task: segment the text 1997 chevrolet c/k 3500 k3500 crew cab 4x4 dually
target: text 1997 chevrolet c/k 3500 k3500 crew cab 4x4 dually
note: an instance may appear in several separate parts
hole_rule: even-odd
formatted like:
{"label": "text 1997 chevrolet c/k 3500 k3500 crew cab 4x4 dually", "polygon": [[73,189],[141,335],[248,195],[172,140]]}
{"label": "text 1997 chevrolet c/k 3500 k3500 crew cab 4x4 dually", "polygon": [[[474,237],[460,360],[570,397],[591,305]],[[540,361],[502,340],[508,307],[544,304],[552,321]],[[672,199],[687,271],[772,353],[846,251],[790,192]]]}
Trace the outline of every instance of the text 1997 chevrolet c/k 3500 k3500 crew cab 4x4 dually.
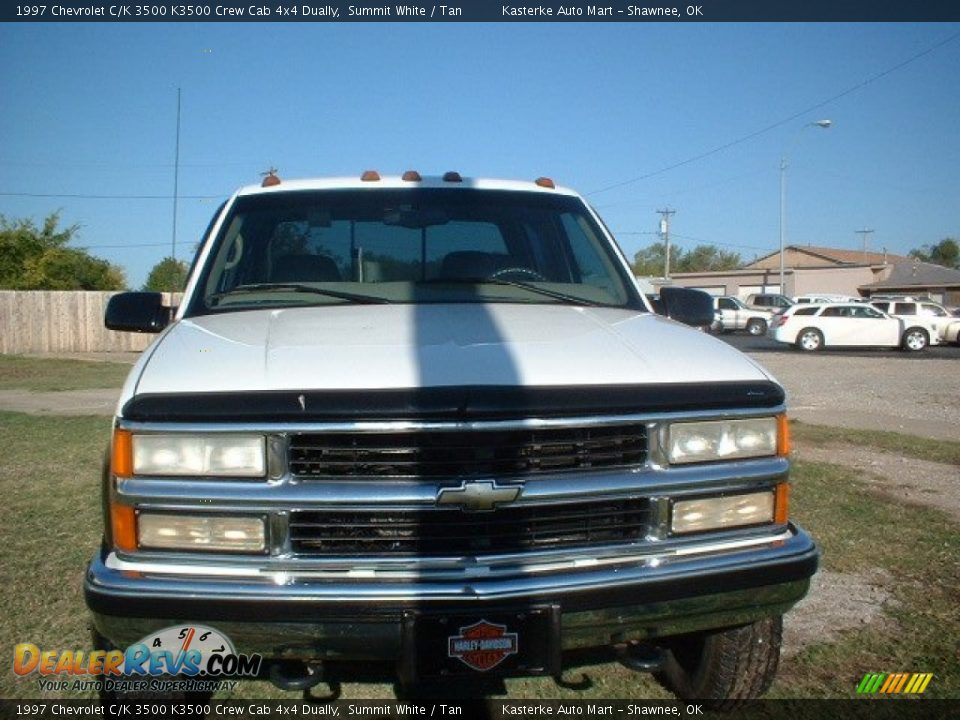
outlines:
{"label": "text 1997 chevrolet c/k 3500 k3500 crew cab 4x4 dually", "polygon": [[114,296],[105,321],[112,329],[161,333],[135,365],[122,391],[103,483],[105,534],[84,582],[96,640],[103,647],[119,649],[181,625],[184,650],[198,627],[229,640],[235,653],[263,659],[256,672],[286,689],[384,676],[411,690],[470,676],[560,675],[565,667],[612,658],[656,676],[678,696],[726,705],[764,693],[777,670],[783,614],[806,593],[819,556],[812,540],[788,519],[789,442],[783,389],[764,369],[720,340],[683,324],[704,326],[714,320],[711,298],[692,290],[663,290],[666,318],[651,312],[610,232],[581,197],[546,178],[526,183],[412,173],[284,182],[275,176],[236,192],[216,214],[197,253],[181,305],[172,312],[151,292]]}

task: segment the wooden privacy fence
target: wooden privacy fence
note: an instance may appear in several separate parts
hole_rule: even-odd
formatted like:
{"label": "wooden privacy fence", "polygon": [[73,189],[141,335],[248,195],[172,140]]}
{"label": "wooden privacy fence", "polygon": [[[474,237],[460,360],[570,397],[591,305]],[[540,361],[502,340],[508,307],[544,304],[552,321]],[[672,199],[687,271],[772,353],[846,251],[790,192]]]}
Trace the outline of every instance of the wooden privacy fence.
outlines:
{"label": "wooden privacy fence", "polygon": [[[18,291],[0,290],[0,354],[107,352],[141,351],[154,339],[156,335],[111,331],[105,328],[103,322],[105,308],[110,297],[117,293],[90,291]],[[164,296],[166,304],[170,304],[171,296],[168,292]]]}

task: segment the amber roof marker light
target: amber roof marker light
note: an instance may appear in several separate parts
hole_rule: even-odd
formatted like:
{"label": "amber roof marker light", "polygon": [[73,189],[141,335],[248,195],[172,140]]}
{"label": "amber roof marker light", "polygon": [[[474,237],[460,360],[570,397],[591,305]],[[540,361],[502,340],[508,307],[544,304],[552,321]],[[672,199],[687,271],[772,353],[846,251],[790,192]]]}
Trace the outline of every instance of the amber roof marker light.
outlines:
{"label": "amber roof marker light", "polygon": [[260,173],[263,179],[261,183],[261,187],[273,187],[281,184],[281,179],[277,174],[278,170],[272,166],[271,168],[264,172]]}
{"label": "amber roof marker light", "polygon": [[415,170],[408,170],[403,173],[401,178],[403,181],[412,182],[421,182],[422,178],[419,172]]}
{"label": "amber roof marker light", "polygon": [[368,170],[363,172],[360,179],[364,182],[375,182],[381,180],[380,174],[374,170]]}
{"label": "amber roof marker light", "polygon": [[540,177],[535,180],[535,184],[538,186],[551,189],[555,189],[556,185],[552,179],[547,177]]}
{"label": "amber roof marker light", "polygon": [[443,182],[454,182],[458,183],[463,181],[462,177],[458,172],[452,171],[447,171],[442,177]]}

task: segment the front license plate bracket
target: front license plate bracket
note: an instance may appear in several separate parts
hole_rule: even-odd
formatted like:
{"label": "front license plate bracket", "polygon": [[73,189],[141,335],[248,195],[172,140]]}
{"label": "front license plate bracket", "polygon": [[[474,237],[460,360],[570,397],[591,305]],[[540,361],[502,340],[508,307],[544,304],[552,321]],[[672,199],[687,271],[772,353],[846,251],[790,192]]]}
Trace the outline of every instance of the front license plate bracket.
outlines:
{"label": "front license plate bracket", "polygon": [[493,608],[473,611],[405,611],[403,618],[399,675],[402,682],[411,685],[425,680],[450,678],[477,679],[481,678],[543,675],[558,676],[561,668],[561,616],[559,604],[524,607]]}

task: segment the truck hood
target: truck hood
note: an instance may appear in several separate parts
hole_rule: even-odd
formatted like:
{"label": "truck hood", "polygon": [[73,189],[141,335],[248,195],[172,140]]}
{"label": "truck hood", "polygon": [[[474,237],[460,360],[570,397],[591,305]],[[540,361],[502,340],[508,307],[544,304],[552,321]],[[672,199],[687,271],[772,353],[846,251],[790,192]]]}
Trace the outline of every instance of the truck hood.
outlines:
{"label": "truck hood", "polygon": [[722,341],[659,316],[630,310],[551,305],[485,304],[422,304],[418,305],[346,305],[248,311],[199,316],[179,321],[166,331],[145,354],[126,387],[119,407],[134,394],[146,394],[345,389],[404,389],[462,385],[539,386],[618,385],[771,380],[754,362]]}

